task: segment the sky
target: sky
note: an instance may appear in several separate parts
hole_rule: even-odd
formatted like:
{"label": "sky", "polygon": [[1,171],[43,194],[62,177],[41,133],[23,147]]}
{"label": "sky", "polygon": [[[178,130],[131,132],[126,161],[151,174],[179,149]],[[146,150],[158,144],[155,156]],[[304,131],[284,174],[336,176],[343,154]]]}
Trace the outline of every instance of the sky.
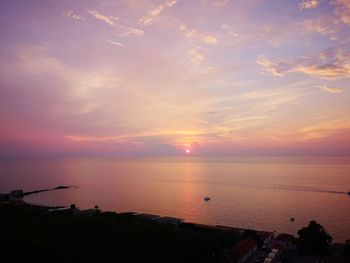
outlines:
{"label": "sky", "polygon": [[45,0],[1,0],[0,8],[0,156],[17,155],[145,156],[202,155],[209,156],[238,155],[350,155],[350,0],[247,0],[243,1],[229,0],[103,0],[99,1]]}

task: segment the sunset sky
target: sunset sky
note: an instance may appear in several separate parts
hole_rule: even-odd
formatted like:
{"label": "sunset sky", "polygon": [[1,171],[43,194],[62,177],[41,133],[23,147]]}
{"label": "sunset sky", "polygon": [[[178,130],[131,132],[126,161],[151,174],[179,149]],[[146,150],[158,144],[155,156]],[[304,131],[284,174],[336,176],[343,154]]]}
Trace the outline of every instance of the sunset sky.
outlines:
{"label": "sunset sky", "polygon": [[0,4],[0,155],[112,155],[139,156],[166,155],[313,154],[350,154],[350,0],[284,0],[236,0],[159,0],[47,1],[3,0]]}

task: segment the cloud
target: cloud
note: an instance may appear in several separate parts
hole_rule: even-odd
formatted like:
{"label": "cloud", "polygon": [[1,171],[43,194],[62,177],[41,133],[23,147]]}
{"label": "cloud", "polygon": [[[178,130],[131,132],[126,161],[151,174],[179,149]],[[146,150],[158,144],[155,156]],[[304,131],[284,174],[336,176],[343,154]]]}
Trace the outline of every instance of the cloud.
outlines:
{"label": "cloud", "polygon": [[323,91],[330,93],[339,94],[339,93],[343,93],[344,91],[343,89],[335,87],[331,87],[323,85],[316,85],[318,86],[314,86],[316,87]]}
{"label": "cloud", "polygon": [[319,1],[317,0],[303,0],[299,5],[300,9],[302,10],[307,9],[311,9],[315,8],[319,6]]}
{"label": "cloud", "polygon": [[216,7],[220,7],[224,6],[228,4],[229,0],[205,0],[201,1],[205,4],[207,4],[207,3],[211,4]]}
{"label": "cloud", "polygon": [[233,31],[232,31],[231,27],[227,24],[222,24],[221,27],[222,31],[223,30],[231,36],[238,37],[238,33]]}
{"label": "cloud", "polygon": [[121,18],[113,16],[107,16],[95,10],[87,10],[88,13],[98,20],[102,21],[115,29],[119,32],[119,36],[123,37],[127,37],[133,35],[138,36],[142,36],[144,33],[144,31],[138,28],[135,28],[128,25],[128,22]]}
{"label": "cloud", "polygon": [[334,1],[330,2],[336,6],[335,12],[339,19],[343,24],[350,25],[350,1],[346,0],[332,0]]}
{"label": "cloud", "polygon": [[196,64],[197,64],[204,60],[205,55],[204,54],[199,48],[193,47],[188,50],[188,56],[191,61]]}
{"label": "cloud", "polygon": [[184,22],[177,20],[176,21],[177,25],[181,32],[183,32],[186,37],[192,41],[192,40],[196,40],[206,44],[209,44],[214,45],[218,43],[218,41],[216,37],[210,34],[207,34],[199,31],[195,29],[190,29]]}
{"label": "cloud", "polygon": [[170,1],[166,2],[166,5],[169,7],[175,6],[174,5],[178,2],[175,0],[168,0]]}
{"label": "cloud", "polygon": [[105,41],[111,44],[119,46],[124,47],[125,45],[119,42],[108,40]]}
{"label": "cloud", "polygon": [[337,79],[346,78],[350,77],[350,69],[349,65],[326,64],[325,64],[321,65],[298,65],[294,67],[291,71],[307,74],[308,75],[321,77],[327,79]]}
{"label": "cloud", "polygon": [[110,16],[106,16],[100,13],[95,10],[87,10],[88,12],[89,13],[97,19],[102,21],[111,26],[113,26],[118,25],[114,22],[119,19],[118,18]]}
{"label": "cloud", "polygon": [[159,5],[153,9],[148,13],[150,14],[139,19],[139,23],[144,26],[151,24],[154,18],[159,16],[164,9],[164,7],[163,5]]}
{"label": "cloud", "polygon": [[197,65],[204,60],[205,56],[205,54],[211,51],[207,48],[201,46],[201,44],[211,45],[215,45],[219,43],[216,37],[210,34],[205,33],[201,32],[196,29],[190,29],[184,22],[177,20],[175,20],[176,23],[179,29],[189,41],[189,46],[190,46],[187,52],[188,57],[193,63]]}
{"label": "cloud", "polygon": [[[343,31],[345,26],[350,26],[350,1],[346,0],[331,0],[330,3],[334,6],[334,10],[331,12],[329,12],[325,15],[319,15],[316,19],[312,18],[303,21],[301,24],[304,28],[312,32],[315,32],[327,36],[332,40],[337,40],[337,35]],[[308,0],[301,3],[301,9],[308,9],[317,7],[319,5],[319,1]]]}
{"label": "cloud", "polygon": [[327,36],[332,40],[337,40],[337,34],[339,30],[333,23],[334,22],[331,18],[327,17],[323,17],[325,18],[312,19],[304,20],[301,24],[305,29],[309,31],[318,33],[322,35]]}
{"label": "cloud", "polygon": [[350,78],[350,52],[341,50],[340,48],[331,48],[307,57],[307,56],[295,60],[277,59],[269,59],[262,55],[257,57],[257,64],[262,67],[262,72],[270,74],[274,76],[283,76],[287,73],[294,72],[301,73],[312,76],[320,77],[326,79],[335,79]]}
{"label": "cloud", "polygon": [[302,129],[300,138],[303,140],[313,140],[323,138],[340,131],[344,130],[348,130],[350,126],[350,122],[349,119],[336,119],[334,120],[327,121],[323,121],[320,123],[316,124],[307,126]]}
{"label": "cloud", "polygon": [[139,19],[139,24],[143,25],[144,26],[150,25],[156,17],[160,16],[160,14],[164,11],[166,7],[170,8],[174,6],[176,4],[176,0],[169,0],[171,1],[167,1],[164,5],[162,4],[160,4],[154,8],[150,11],[149,11],[148,15],[145,16]]}
{"label": "cloud", "polygon": [[289,71],[291,66],[291,62],[286,60],[281,59],[275,60],[269,59],[264,56],[265,55],[261,55],[257,57],[256,63],[262,67],[263,74],[264,73],[266,73],[270,74],[274,76],[279,76],[279,77],[284,75],[284,73]]}
{"label": "cloud", "polygon": [[73,11],[69,10],[70,11],[66,11],[62,12],[62,15],[68,17],[70,17],[76,20],[85,20],[85,18],[81,16],[74,13]]}

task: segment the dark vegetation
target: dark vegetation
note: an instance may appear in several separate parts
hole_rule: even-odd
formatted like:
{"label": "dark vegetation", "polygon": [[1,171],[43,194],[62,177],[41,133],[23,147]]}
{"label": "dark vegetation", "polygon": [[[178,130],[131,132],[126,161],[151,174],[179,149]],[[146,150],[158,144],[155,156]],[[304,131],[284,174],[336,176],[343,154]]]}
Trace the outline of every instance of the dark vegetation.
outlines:
{"label": "dark vegetation", "polygon": [[198,228],[190,224],[185,224],[178,226],[161,224],[157,222],[130,214],[119,214],[111,212],[101,212],[96,208],[96,214],[81,216],[74,214],[73,210],[49,212],[47,208],[25,204],[8,204],[0,203],[0,218],[1,234],[0,257],[1,262],[122,262],[216,262],[220,257],[223,250],[233,246],[237,241],[239,237],[231,232],[211,229]]}
{"label": "dark vegetation", "polygon": [[306,254],[319,255],[323,256],[328,254],[332,238],[327,232],[324,227],[316,222],[317,221],[312,220],[307,227],[304,227],[298,231],[299,239],[299,248],[302,253]]}
{"label": "dark vegetation", "polygon": [[345,242],[344,249],[344,254],[348,257],[350,258],[350,240],[346,240]]}

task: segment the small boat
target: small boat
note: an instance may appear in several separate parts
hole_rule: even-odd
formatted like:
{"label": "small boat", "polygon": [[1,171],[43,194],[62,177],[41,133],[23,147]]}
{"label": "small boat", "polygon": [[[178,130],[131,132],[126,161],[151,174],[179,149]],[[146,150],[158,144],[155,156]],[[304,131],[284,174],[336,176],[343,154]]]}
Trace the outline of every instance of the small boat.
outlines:
{"label": "small boat", "polygon": [[289,220],[292,222],[296,221],[295,220],[295,218],[293,217]]}
{"label": "small boat", "polygon": [[204,201],[209,201],[211,198],[209,196],[205,196],[204,199]]}

